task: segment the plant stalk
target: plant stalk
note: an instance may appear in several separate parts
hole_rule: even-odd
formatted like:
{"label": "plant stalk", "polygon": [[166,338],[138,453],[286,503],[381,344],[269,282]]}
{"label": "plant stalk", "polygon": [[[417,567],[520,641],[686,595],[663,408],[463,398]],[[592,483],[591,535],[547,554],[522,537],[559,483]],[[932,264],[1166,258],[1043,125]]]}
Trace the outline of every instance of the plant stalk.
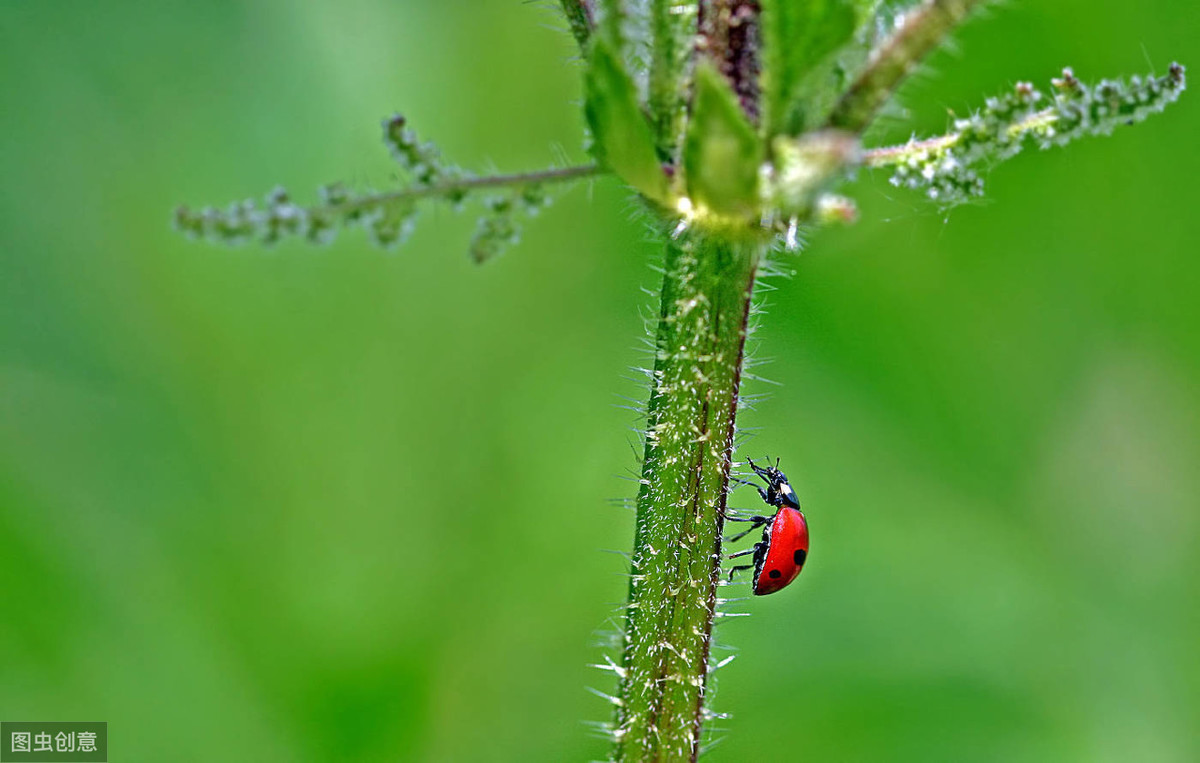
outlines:
{"label": "plant stalk", "polygon": [[594,25],[592,10],[588,0],[560,0],[560,5],[568,26],[582,53],[586,55],[589,41]]}
{"label": "plant stalk", "polygon": [[375,207],[383,204],[416,200],[483,189],[502,188],[533,184],[563,183],[604,174],[608,171],[596,165],[590,164],[516,173],[466,177],[446,180],[431,184],[364,195],[342,203],[314,206],[311,210],[330,212],[339,211],[344,212]]}
{"label": "plant stalk", "polygon": [[828,120],[828,126],[859,133],[866,128],[905,78],[959,25],[985,0],[925,0],[919,6],[905,15],[892,35],[872,55],[866,66],[837,103]]}
{"label": "plant stalk", "polygon": [[721,544],[745,341],[754,277],[766,244],[737,234],[726,236],[688,233],[667,242],[651,395],[648,408],[645,454],[637,506],[636,531],[616,727],[615,760],[625,763],[649,761],[694,761],[699,752],[703,724],[711,638],[721,566]]}

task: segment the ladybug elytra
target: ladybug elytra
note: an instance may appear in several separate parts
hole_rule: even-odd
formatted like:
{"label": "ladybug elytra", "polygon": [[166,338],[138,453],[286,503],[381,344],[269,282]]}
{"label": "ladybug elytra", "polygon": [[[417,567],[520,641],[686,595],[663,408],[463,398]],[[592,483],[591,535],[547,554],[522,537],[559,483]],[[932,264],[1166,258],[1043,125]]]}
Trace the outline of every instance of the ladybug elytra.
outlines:
{"label": "ladybug elytra", "polygon": [[784,588],[799,575],[807,558],[809,547],[809,533],[806,519],[801,511],[798,499],[785,474],[778,469],[778,459],[775,466],[763,468],[748,460],[752,469],[766,484],[766,488],[744,482],[756,488],[765,502],[777,509],[772,516],[727,517],[734,521],[747,521],[752,523],[749,529],[729,539],[734,542],[758,527],[764,527],[762,540],[746,550],[730,555],[731,559],[753,554],[753,564],[736,566],[729,570],[729,580],[737,571],[753,569],[752,589],[753,595],[766,595]]}

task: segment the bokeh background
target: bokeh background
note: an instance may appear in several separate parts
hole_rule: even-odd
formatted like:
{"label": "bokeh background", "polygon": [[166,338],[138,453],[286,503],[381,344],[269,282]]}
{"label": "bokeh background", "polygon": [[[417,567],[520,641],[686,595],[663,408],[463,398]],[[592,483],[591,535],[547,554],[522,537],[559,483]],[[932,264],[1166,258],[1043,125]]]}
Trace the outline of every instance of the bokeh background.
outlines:
{"label": "bokeh background", "polygon": [[[606,754],[584,722],[607,720],[610,708],[585,688],[611,689],[596,646],[625,593],[623,551],[631,547],[632,515],[608,500],[632,495],[634,419],[621,400],[645,394],[624,369],[643,360],[638,349],[658,251],[615,182],[577,187],[529,227],[522,245],[482,269],[464,256],[472,220],[443,210],[425,217],[412,243],[389,255],[348,234],[330,248],[225,249],[182,240],[169,226],[173,207],[258,195],[280,182],[305,199],[320,183],[385,184],[393,172],[379,140],[379,118],[400,109],[456,163],[518,171],[581,155],[580,74],[554,14],[518,0],[157,3],[5,0],[0,3],[0,710],[3,720],[108,720],[113,760],[577,761]],[[779,455],[804,499],[814,534],[812,563],[797,584],[719,626],[720,641],[741,655],[720,673],[715,709],[732,714],[710,760],[1187,761],[1200,759],[1200,213],[1200,95],[1189,93],[1165,114],[1106,138],[1019,157],[990,176],[987,201],[946,214],[868,174],[853,185],[863,216],[857,227],[820,232],[771,293],[755,353],[774,360],[748,392],[771,394],[741,422],[756,432],[744,453]],[[1200,13],[1186,0],[1012,2],[964,31],[904,93],[912,121],[883,130],[881,141],[932,131],[1019,79],[1044,83],[1068,63],[1084,78],[1163,70],[1173,58],[1200,68]]]}

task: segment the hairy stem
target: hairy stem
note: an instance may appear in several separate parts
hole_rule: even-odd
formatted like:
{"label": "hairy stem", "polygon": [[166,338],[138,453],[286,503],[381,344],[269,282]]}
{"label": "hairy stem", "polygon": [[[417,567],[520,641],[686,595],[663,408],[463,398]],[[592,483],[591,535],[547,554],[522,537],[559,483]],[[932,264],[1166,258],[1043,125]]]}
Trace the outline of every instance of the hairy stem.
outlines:
{"label": "hairy stem", "polygon": [[690,83],[697,14],[697,6],[680,4],[671,0],[655,0],[651,3],[653,43],[649,90],[649,112],[654,123],[656,142],[661,158],[672,164],[676,163],[679,144],[683,133]]}
{"label": "hairy stem", "polygon": [[752,287],[764,244],[731,236],[686,235],[667,243],[653,382],[648,411],[645,457],[637,506],[637,523],[616,729],[616,761],[693,761],[699,752],[720,559],[725,502],[732,457],[734,426]]}
{"label": "hairy stem", "polygon": [[313,209],[346,212],[361,208],[372,208],[391,202],[414,201],[426,198],[443,196],[480,189],[565,182],[606,173],[607,169],[594,165],[581,165],[528,172],[452,179],[428,185],[416,186],[398,190],[364,195],[339,204],[320,207]]}
{"label": "hairy stem", "polygon": [[567,21],[571,32],[582,52],[586,53],[590,36],[594,24],[591,10],[588,0],[560,0],[561,9]]}
{"label": "hairy stem", "polygon": [[896,30],[872,55],[866,66],[838,102],[828,120],[828,126],[858,132],[866,128],[908,74],[956,28],[982,0],[925,0],[921,5],[903,17]]}
{"label": "hairy stem", "polygon": [[741,108],[751,122],[757,123],[760,109],[759,75],[760,71],[760,8],[758,0],[700,0],[698,20],[701,50],[725,77],[738,97]]}
{"label": "hairy stem", "polygon": [[892,184],[924,191],[929,198],[944,204],[958,203],[983,193],[983,181],[975,167],[992,165],[1015,155],[1030,143],[1043,148],[1065,144],[1084,135],[1106,134],[1119,126],[1137,122],[1175,102],[1186,86],[1185,67],[1174,62],[1164,75],[1102,81],[1092,86],[1079,81],[1070,68],[1064,69],[1061,77],[1050,80],[1055,92],[1049,106],[1041,107],[1049,100],[1029,82],[1018,82],[1009,93],[988,99],[983,109],[953,121],[954,131],[937,137],[866,151],[860,158],[867,167],[892,166]]}
{"label": "hairy stem", "polygon": [[[911,157],[924,152],[940,150],[954,146],[962,139],[962,134],[954,132],[921,140],[912,140],[904,144],[866,149],[861,154],[862,165],[870,167],[880,167],[902,163]],[[1009,137],[1017,137],[1026,132],[1036,129],[1042,129],[1055,123],[1059,117],[1051,107],[1037,112],[1006,128]]]}

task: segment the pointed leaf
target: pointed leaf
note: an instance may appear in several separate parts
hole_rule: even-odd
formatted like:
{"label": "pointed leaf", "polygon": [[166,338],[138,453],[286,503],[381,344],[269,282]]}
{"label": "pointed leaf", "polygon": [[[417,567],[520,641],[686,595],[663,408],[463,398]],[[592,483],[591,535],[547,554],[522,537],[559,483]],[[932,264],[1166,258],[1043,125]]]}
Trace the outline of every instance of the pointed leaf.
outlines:
{"label": "pointed leaf", "polygon": [[742,111],[737,97],[723,76],[709,64],[705,63],[697,67],[693,106],[684,148],[684,164],[689,195],[693,201],[715,212],[730,215],[746,215],[754,213],[758,206],[759,171],[763,158],[762,144],[755,130]]}
{"label": "pointed leaf", "polygon": [[764,47],[763,89],[766,119],[766,133],[769,138],[781,134],[796,135],[803,129],[803,104],[798,102],[799,88],[804,78],[851,39],[858,21],[858,15],[853,0],[762,0],[762,31]]}
{"label": "pointed leaf", "polygon": [[667,204],[668,185],[657,155],[652,130],[639,105],[634,85],[603,38],[596,40],[590,59],[586,80],[587,91],[585,111],[594,139],[592,150],[598,162],[612,170],[624,180],[650,199]]}

